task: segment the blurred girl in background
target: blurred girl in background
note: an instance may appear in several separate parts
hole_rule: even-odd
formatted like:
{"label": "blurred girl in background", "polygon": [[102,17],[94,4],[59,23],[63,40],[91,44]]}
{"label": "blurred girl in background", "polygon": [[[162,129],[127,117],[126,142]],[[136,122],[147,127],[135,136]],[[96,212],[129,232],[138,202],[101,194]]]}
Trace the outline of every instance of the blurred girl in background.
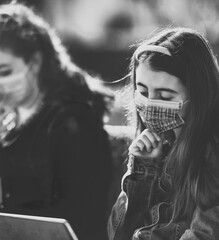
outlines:
{"label": "blurred girl in background", "polygon": [[80,239],[106,239],[106,212],[108,188],[111,174],[111,161],[107,135],[103,128],[102,118],[106,110],[106,104],[103,95],[89,88],[88,83],[95,84],[95,80],[72,63],[60,41],[54,32],[42,18],[38,16],[29,8],[21,4],[12,3],[0,6],[0,145],[1,211],[12,213],[64,218],[68,220]]}

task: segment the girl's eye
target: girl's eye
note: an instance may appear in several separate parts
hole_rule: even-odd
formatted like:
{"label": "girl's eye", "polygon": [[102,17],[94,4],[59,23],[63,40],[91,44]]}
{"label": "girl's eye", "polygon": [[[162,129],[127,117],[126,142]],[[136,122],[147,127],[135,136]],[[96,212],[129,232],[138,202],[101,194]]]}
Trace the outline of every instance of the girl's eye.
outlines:
{"label": "girl's eye", "polygon": [[165,101],[169,101],[173,98],[171,97],[166,97],[160,96],[160,99]]}
{"label": "girl's eye", "polygon": [[12,70],[10,69],[5,70],[7,69],[3,70],[1,70],[0,73],[0,77],[2,77],[10,75],[12,72]]}
{"label": "girl's eye", "polygon": [[158,95],[159,95],[159,99],[166,101],[168,101],[172,100],[173,96],[170,94],[166,92],[159,92]]}
{"label": "girl's eye", "polygon": [[140,92],[143,96],[148,97],[148,91],[142,91]]}

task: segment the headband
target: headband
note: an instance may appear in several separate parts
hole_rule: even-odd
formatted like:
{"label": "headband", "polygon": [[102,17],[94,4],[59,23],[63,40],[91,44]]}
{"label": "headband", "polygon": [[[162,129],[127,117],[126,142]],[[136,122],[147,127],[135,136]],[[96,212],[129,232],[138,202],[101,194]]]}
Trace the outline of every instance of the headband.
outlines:
{"label": "headband", "polygon": [[163,54],[171,56],[171,54],[168,49],[162,46],[154,45],[142,44],[144,45],[140,45],[136,50],[134,54],[136,59],[139,60],[140,55],[145,52],[149,51],[163,53]]}

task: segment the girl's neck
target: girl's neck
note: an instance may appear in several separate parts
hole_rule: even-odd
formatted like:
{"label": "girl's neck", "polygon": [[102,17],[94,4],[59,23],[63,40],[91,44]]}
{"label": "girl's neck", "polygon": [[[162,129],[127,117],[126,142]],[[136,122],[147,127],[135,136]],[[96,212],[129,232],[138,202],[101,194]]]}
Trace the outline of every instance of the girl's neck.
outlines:
{"label": "girl's neck", "polygon": [[43,98],[42,94],[38,93],[38,95],[29,103],[21,106],[17,108],[19,116],[18,128],[22,125],[26,124],[35,114],[39,112],[39,111],[42,107],[43,103]]}

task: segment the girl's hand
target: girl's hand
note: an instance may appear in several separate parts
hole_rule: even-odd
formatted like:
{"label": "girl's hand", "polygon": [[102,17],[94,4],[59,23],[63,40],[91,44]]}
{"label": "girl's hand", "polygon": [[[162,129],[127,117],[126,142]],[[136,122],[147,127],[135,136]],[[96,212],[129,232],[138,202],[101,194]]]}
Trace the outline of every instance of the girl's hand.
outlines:
{"label": "girl's hand", "polygon": [[162,134],[160,137],[158,134],[157,134],[148,130],[149,129],[145,129],[132,143],[129,148],[129,153],[137,157],[144,158],[158,158],[162,156],[163,138]]}

